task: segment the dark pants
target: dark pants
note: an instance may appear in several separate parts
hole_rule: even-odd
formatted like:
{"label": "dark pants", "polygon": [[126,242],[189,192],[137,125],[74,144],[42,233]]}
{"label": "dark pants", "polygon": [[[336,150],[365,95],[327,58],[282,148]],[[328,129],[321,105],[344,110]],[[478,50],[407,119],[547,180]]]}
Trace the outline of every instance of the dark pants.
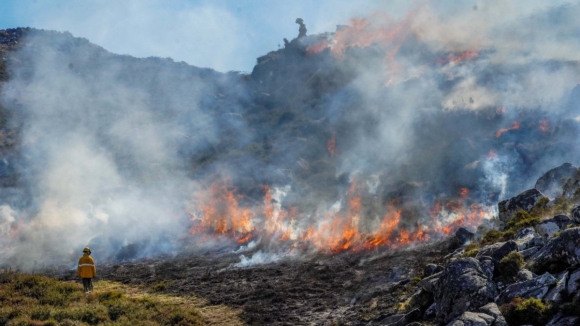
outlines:
{"label": "dark pants", "polygon": [[84,278],[82,279],[83,283],[84,292],[88,292],[93,290],[92,279],[93,278]]}

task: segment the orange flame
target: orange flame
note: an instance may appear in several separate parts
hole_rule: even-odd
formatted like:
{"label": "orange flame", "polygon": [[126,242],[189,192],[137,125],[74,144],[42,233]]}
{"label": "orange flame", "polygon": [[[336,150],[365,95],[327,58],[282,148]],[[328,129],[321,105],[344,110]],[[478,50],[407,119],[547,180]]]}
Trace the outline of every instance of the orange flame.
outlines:
{"label": "orange flame", "polygon": [[503,128],[499,130],[495,133],[495,137],[498,138],[502,136],[503,134],[504,133],[511,130],[516,130],[520,128],[520,122],[518,121],[514,121],[512,126],[511,127]]}
{"label": "orange flame", "polygon": [[[263,186],[264,194],[263,206],[251,208],[241,207],[239,200],[243,197],[234,195],[235,188],[229,187],[227,181],[213,183],[206,194],[196,194],[201,217],[191,219],[198,224],[190,229],[191,234],[215,234],[228,236],[240,243],[247,243],[258,235],[271,239],[287,242],[293,247],[299,245],[314,248],[321,252],[336,253],[347,251],[373,250],[379,247],[399,248],[426,241],[434,237],[449,235],[461,226],[476,226],[489,215],[489,211],[478,205],[466,206],[461,198],[443,202],[437,201],[428,212],[431,217],[431,224],[402,225],[402,210],[393,203],[385,207],[386,212],[375,230],[370,232],[363,232],[359,224],[362,218],[363,206],[362,196],[364,189],[355,182],[352,182],[346,195],[346,206],[336,212],[323,214],[324,219],[301,230],[295,227],[292,222],[297,217],[296,209],[283,210],[278,196],[267,186]],[[459,192],[464,199],[470,194],[468,188],[461,188]]]}

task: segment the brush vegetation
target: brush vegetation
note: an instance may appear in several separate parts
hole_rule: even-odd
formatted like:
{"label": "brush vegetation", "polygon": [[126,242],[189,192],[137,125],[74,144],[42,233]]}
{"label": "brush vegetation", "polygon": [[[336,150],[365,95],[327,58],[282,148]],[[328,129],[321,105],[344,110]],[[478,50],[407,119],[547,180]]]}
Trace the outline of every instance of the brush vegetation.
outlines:
{"label": "brush vegetation", "polygon": [[510,303],[501,306],[500,310],[505,318],[509,325],[533,325],[535,326],[546,325],[549,318],[554,312],[551,306],[536,298],[523,299],[519,297],[515,297]]}
{"label": "brush vegetation", "polygon": [[162,296],[146,295],[139,297],[128,297],[124,291],[116,290],[110,286],[110,282],[96,282],[94,292],[84,295],[81,284],[64,282],[45,276],[22,274],[8,271],[0,273],[0,326],[19,325],[149,325],[205,325],[199,312],[188,305],[176,304],[170,300],[164,300]]}

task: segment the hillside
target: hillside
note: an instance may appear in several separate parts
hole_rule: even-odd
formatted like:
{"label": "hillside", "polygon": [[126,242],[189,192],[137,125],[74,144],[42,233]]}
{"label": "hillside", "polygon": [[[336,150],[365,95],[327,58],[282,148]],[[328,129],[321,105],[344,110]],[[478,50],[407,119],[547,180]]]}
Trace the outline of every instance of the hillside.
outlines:
{"label": "hillside", "polygon": [[[324,34],[301,36],[285,42],[285,46],[259,57],[251,73],[219,72],[164,58],[138,58],[115,54],[70,33],[23,28],[0,30],[0,267],[52,275],[66,280],[81,248],[89,245],[103,268],[104,279],[136,284],[167,281],[167,291],[177,296],[192,291],[211,301],[241,309],[244,322],[261,324],[358,323],[384,324],[393,315],[420,311],[407,318],[432,323],[451,323],[465,312],[493,314],[479,309],[492,300],[498,305],[509,322],[517,302],[495,296],[521,281],[499,267],[502,257],[493,257],[498,242],[509,252],[549,248],[549,242],[576,231],[573,209],[578,203],[576,167],[580,114],[577,79],[580,64],[572,50],[557,53],[537,47],[535,38],[518,36],[521,27],[569,18],[570,12],[580,12],[580,5],[556,6],[498,27],[514,33],[491,33],[476,42],[459,34],[434,33],[420,9],[399,19],[357,20]],[[435,273],[422,272],[431,262],[481,276],[473,282],[486,288],[476,306],[462,305],[460,310],[447,309],[451,301],[430,285],[452,283],[454,275],[441,274],[428,285],[418,279]],[[546,272],[561,280],[563,270],[575,271],[576,262],[557,258],[552,266],[537,266],[535,253],[522,257],[530,272],[527,282]],[[565,214],[570,224],[552,220],[560,229],[547,235],[537,225]],[[549,40],[563,41],[577,34],[546,24],[546,31],[560,36]],[[542,295],[525,293],[543,300],[553,284],[542,284]],[[570,296],[550,306],[577,303]],[[521,205],[515,196],[529,189]],[[516,47],[507,46],[509,37],[519,40]],[[437,311],[427,311],[432,302],[438,305]]]}

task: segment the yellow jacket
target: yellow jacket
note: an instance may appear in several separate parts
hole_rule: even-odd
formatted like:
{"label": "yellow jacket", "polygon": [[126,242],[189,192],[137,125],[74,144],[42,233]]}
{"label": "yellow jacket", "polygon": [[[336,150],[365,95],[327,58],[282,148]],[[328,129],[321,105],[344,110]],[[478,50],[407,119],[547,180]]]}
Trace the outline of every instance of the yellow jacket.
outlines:
{"label": "yellow jacket", "polygon": [[78,277],[81,278],[94,278],[96,275],[96,269],[93,258],[89,255],[88,254],[84,254],[82,255],[84,256],[79,259],[78,268]]}

